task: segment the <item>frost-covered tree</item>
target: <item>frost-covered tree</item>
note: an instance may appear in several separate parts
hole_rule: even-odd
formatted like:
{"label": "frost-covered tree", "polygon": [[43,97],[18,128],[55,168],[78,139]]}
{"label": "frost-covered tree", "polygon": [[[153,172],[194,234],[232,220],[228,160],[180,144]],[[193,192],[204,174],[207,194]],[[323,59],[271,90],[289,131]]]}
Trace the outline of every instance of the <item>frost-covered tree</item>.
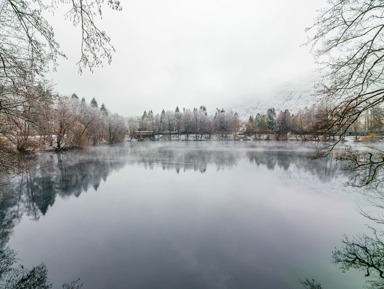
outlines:
{"label": "frost-covered tree", "polygon": [[[56,67],[58,57],[64,57],[64,53],[60,49],[59,44],[56,40],[53,28],[43,15],[53,11],[60,6],[67,8],[66,19],[80,30],[81,44],[78,65],[80,71],[85,68],[92,70],[101,65],[103,61],[111,62],[113,49],[109,36],[95,24],[107,5],[114,10],[121,10],[120,1],[114,0],[107,1],[99,0],[92,1],[76,0],[71,1],[57,0],[50,2],[39,0],[0,0],[0,123],[1,134],[0,155],[4,156],[10,148],[6,140],[3,144],[4,138],[16,145],[18,151],[22,151],[30,148],[30,135],[39,134],[44,138],[50,134],[50,129],[43,129],[39,122],[43,118],[48,123],[47,128],[54,125],[47,120],[51,112],[39,109],[45,106],[45,96],[37,93],[34,88],[40,83],[45,83],[45,76],[51,67]],[[18,129],[20,137],[15,137],[14,130],[9,127],[10,124]],[[0,166],[6,165],[2,160]]]}
{"label": "frost-covered tree", "polygon": [[91,102],[90,103],[91,107],[96,108],[98,108],[98,104],[95,98],[92,98]]}
{"label": "frost-covered tree", "polygon": [[178,105],[175,110],[175,117],[174,115],[175,121],[175,131],[178,135],[179,137],[182,127],[182,113],[180,111]]}
{"label": "frost-covered tree", "polygon": [[354,1],[330,0],[327,5],[319,14],[314,25],[309,31],[313,33],[310,42],[313,46],[313,50],[317,59],[326,66],[324,77],[318,93],[325,98],[330,110],[330,118],[320,126],[319,130],[324,133],[329,132],[333,134],[344,135],[347,131],[359,118],[365,112],[384,103],[383,99],[384,93],[383,79],[384,65],[384,52],[382,48],[384,44],[383,14],[384,4],[382,0],[360,0]]}
{"label": "frost-covered tree", "polygon": [[281,136],[285,137],[291,130],[291,116],[289,111],[287,110],[284,111],[280,111],[277,117],[276,122],[276,131],[279,136]]}
{"label": "frost-covered tree", "polygon": [[149,130],[154,131],[156,130],[155,123],[155,117],[152,110],[151,109],[148,113],[147,120],[147,126]]}
{"label": "frost-covered tree", "polygon": [[63,0],[59,0],[49,3],[39,0],[34,1],[30,0],[2,0],[0,3],[0,40],[0,68],[2,75],[1,81],[6,85],[10,83],[16,84],[26,75],[30,77],[43,76],[48,71],[50,63],[56,64],[57,58],[65,55],[60,49],[59,43],[55,40],[54,30],[50,24],[43,16],[47,12],[52,12],[60,6],[67,7],[66,17],[75,26],[81,30],[81,34],[80,58],[78,63],[79,69],[86,68],[92,69],[102,64],[102,60],[105,59],[109,62],[111,61],[111,54],[114,49],[107,34],[96,25],[97,18],[100,18],[105,5],[115,10],[121,10],[120,1],[115,0],[107,1],[97,0],[92,2],[81,0],[67,1]]}
{"label": "frost-covered tree", "polygon": [[[328,107],[327,117],[322,117],[315,127],[315,133],[329,136],[339,136],[338,141],[342,139],[361,117],[368,117],[371,109],[381,107],[384,102],[384,82],[383,78],[384,68],[384,23],[383,18],[384,2],[380,0],[358,0],[354,1],[336,0],[329,0],[326,7],[320,12],[313,26],[309,30],[311,34],[309,43],[313,45],[313,50],[316,57],[325,66],[323,78],[318,91],[319,95]],[[358,152],[354,153],[350,152],[343,158],[359,167],[365,167],[369,170],[375,169],[377,178],[382,178],[384,167],[384,156],[381,150],[371,149],[372,161],[370,167],[366,163],[365,156],[361,156]],[[324,154],[328,154],[333,147],[324,150]]]}
{"label": "frost-covered tree", "polygon": [[117,114],[112,114],[108,119],[108,141],[110,144],[115,143],[122,142],[125,138],[127,131],[124,118],[120,116]]}
{"label": "frost-covered tree", "polygon": [[187,141],[189,138],[189,134],[192,133],[193,129],[192,120],[193,122],[193,112],[189,109],[185,109],[183,110],[182,121],[182,128],[183,132],[186,134]]}
{"label": "frost-covered tree", "polygon": [[105,103],[103,103],[100,108],[100,110],[104,115],[108,116],[108,111],[105,105],[103,104]]}
{"label": "frost-covered tree", "polygon": [[174,132],[175,122],[174,116],[174,112],[169,110],[165,113],[165,126],[166,130],[169,134],[170,135]]}
{"label": "frost-covered tree", "polygon": [[11,149],[19,152],[23,152],[34,149],[39,144],[37,138],[31,139],[38,135],[44,138],[49,135],[50,119],[51,112],[50,107],[53,102],[55,97],[52,94],[49,86],[45,86],[45,84],[40,84],[35,86],[29,86],[22,90],[14,91],[11,86],[7,92],[6,101],[14,103],[13,108],[0,112],[0,117],[1,121],[0,126],[0,133],[2,136],[3,144]]}

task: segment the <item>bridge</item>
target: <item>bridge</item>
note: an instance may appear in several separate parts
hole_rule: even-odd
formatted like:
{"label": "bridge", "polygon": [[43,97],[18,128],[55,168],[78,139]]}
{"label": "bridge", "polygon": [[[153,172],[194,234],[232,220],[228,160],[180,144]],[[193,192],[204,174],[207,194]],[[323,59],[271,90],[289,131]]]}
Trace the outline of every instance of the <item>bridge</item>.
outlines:
{"label": "bridge", "polygon": [[153,131],[137,131],[133,132],[133,137],[138,140],[141,141],[148,139],[149,140],[155,140],[155,132]]}

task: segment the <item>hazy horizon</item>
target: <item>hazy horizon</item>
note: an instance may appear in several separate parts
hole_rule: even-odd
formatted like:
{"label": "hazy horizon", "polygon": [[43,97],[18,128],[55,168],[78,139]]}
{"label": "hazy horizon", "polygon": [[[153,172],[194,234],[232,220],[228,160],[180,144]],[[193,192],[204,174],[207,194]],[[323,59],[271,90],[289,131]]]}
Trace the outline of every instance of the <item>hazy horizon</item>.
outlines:
{"label": "hazy horizon", "polygon": [[75,93],[89,102],[94,96],[99,103],[103,103],[112,111],[126,117],[140,115],[145,110],[152,109],[155,113],[165,109],[173,110],[176,106],[190,108],[204,105],[210,110],[217,108],[227,108],[257,100],[268,102],[279,88],[289,85],[309,82],[314,78],[316,67],[309,47],[303,45],[307,39],[305,28],[311,26],[316,15],[316,10],[324,6],[325,1],[305,0],[267,2],[246,0],[236,1],[229,0],[185,1],[168,0],[162,1],[146,0],[123,2],[123,11],[117,12],[106,8],[103,12],[103,18],[99,25],[112,37],[112,43],[116,49],[111,65],[106,64],[92,73],[86,70],[80,76],[76,64],[80,56],[80,42],[79,31],[71,27],[70,23],[64,19],[65,9],[59,9],[54,16],[47,16],[55,31],[56,37],[68,59],[60,59],[57,71],[49,74],[55,86],[56,91],[64,95]]}

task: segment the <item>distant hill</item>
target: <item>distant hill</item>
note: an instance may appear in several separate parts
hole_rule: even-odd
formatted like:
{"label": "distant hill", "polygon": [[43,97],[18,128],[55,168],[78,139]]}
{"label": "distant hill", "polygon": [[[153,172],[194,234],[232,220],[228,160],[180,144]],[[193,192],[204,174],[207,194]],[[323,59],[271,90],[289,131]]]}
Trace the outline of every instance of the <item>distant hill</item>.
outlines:
{"label": "distant hill", "polygon": [[235,105],[230,108],[234,111],[238,113],[241,119],[247,120],[251,114],[254,116],[258,113],[264,114],[269,108],[275,108],[277,113],[286,109],[293,113],[294,113],[303,108],[311,106],[315,103],[314,88],[315,80],[309,80],[301,83],[287,84],[279,87],[267,96],[261,97],[255,97],[255,99],[239,105]]}

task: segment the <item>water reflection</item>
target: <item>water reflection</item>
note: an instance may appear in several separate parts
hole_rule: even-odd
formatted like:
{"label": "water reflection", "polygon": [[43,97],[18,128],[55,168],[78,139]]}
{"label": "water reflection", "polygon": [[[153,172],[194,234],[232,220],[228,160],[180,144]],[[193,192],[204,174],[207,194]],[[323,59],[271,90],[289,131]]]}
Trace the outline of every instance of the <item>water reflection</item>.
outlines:
{"label": "water reflection", "polygon": [[25,165],[28,170],[15,178],[11,185],[5,188],[8,192],[8,198],[2,198],[2,207],[18,208],[12,215],[18,218],[22,215],[21,211],[38,221],[40,214],[45,215],[49,207],[53,205],[57,196],[64,197],[72,195],[77,196],[91,188],[97,191],[101,181],[106,181],[108,177],[113,171],[117,171],[128,164],[140,164],[151,170],[157,168],[174,171],[178,174],[184,171],[193,171],[205,173],[209,167],[215,170],[229,169],[237,165],[239,161],[244,158],[258,166],[264,166],[270,170],[280,169],[287,170],[292,166],[298,169],[311,174],[324,181],[328,180],[342,173],[339,167],[331,157],[315,160],[309,158],[311,151],[290,151],[282,150],[276,151],[255,149],[251,147],[244,147],[236,150],[232,147],[216,150],[212,147],[205,148],[197,147],[183,148],[179,146],[170,147],[162,146],[135,145],[126,147],[119,146],[111,147],[98,147],[83,151],[70,152],[57,154],[49,153],[41,154],[33,160],[28,160]]}
{"label": "water reflection", "polygon": [[315,160],[310,157],[311,153],[305,152],[307,153],[300,152],[282,151],[277,153],[272,151],[264,151],[262,152],[248,152],[247,155],[250,161],[254,163],[258,166],[266,166],[270,170],[275,170],[276,167],[284,170],[288,170],[292,166],[298,169],[317,177],[321,180],[326,181],[341,174],[345,174],[348,172],[341,170],[340,166],[332,157],[328,157],[323,159],[317,159]]}
{"label": "water reflection", "polygon": [[[48,280],[48,270],[46,266],[42,263],[39,265],[35,266],[31,269],[27,269],[22,265],[18,264],[16,254],[14,251],[8,248],[0,249],[0,288],[7,289],[49,289],[53,288],[53,284]],[[80,281],[80,279],[67,283],[64,283],[61,288],[66,289],[80,289],[84,285]]]}
{"label": "water reflection", "polygon": [[336,249],[332,252],[333,262],[339,265],[343,271],[347,271],[351,269],[355,269],[365,272],[365,277],[369,278],[367,282],[370,289],[384,288],[384,263],[383,265],[384,257],[384,232],[370,227],[372,233],[368,234],[360,234],[353,237],[352,238],[345,236],[342,241],[343,247]]}
{"label": "water reflection", "polygon": [[[112,173],[132,165],[137,166],[150,170],[161,170],[174,172],[181,177],[182,172],[196,172],[205,174],[212,171],[222,171],[233,169],[242,161],[246,160],[254,166],[266,168],[270,170],[298,170],[312,175],[322,181],[327,181],[341,173],[332,158],[315,160],[309,159],[312,149],[306,148],[300,150],[286,146],[264,147],[248,145],[241,145],[234,147],[230,145],[200,144],[179,144],[161,145],[145,144],[129,144],[125,146],[101,147],[90,148],[84,151],[67,152],[59,154],[53,153],[44,153],[31,160],[24,161],[27,170],[21,175],[14,178],[12,183],[1,191],[0,206],[0,252],[6,252],[6,246],[13,229],[25,214],[35,221],[47,213],[54,204],[58,197],[67,198],[71,196],[78,197],[83,193],[91,189],[97,191],[101,183],[106,181]],[[209,252],[205,252],[202,256],[209,256],[220,249],[218,245],[225,238],[213,239]],[[197,256],[188,246],[179,249],[183,254],[187,254],[186,258],[193,258]],[[228,259],[226,265],[225,271],[233,270],[232,265]],[[222,256],[231,243],[224,242]],[[243,272],[247,272],[252,275],[249,268],[242,268]],[[188,239],[183,240],[177,244],[188,244]],[[137,246],[143,244],[143,239],[137,240]],[[217,236],[223,233],[221,226],[217,232]],[[157,251],[152,254],[162,254]],[[234,223],[233,228],[238,228]],[[228,220],[227,226],[232,220]]]}
{"label": "water reflection", "polygon": [[193,146],[186,149],[180,145],[170,146],[150,146],[145,144],[141,146],[135,145],[91,148],[85,151],[80,151],[61,153],[43,153],[32,159],[25,160],[24,164],[27,170],[19,176],[15,178],[10,185],[1,187],[0,212],[0,218],[2,233],[0,244],[4,243],[10,230],[24,214],[35,220],[39,219],[40,215],[45,215],[50,207],[54,205],[57,196],[64,197],[73,195],[77,197],[91,188],[97,191],[101,181],[106,181],[108,177],[113,171],[117,171],[128,164],[140,164],[151,170],[157,168],[174,171],[178,174],[183,171],[193,171],[205,173],[209,167],[215,170],[229,169],[237,165],[242,158],[246,158],[257,166],[264,166],[270,170],[280,169],[287,170],[292,166],[317,177],[321,180],[326,181],[338,175],[342,172],[339,167],[331,157],[315,160],[309,158],[311,151],[288,151],[281,148],[277,151],[266,150],[252,147],[244,147],[236,149],[232,147],[222,147],[218,150],[211,146],[205,147]]}
{"label": "water reflection", "polygon": [[173,148],[165,147],[145,148],[132,148],[129,152],[130,158],[138,163],[144,164],[145,168],[152,169],[157,166],[165,170],[175,170],[176,172],[192,170],[206,173],[208,166],[216,170],[229,169],[237,165],[240,160],[245,158],[258,166],[264,166],[271,170],[278,168],[288,170],[290,166],[294,166],[299,169],[318,177],[323,180],[326,180],[341,174],[347,173],[341,171],[340,167],[332,157],[315,160],[310,158],[314,152],[314,147],[308,149],[298,150],[297,147],[283,146],[274,147],[262,146],[244,146],[238,147],[228,146],[215,151],[215,148],[209,147],[200,148],[199,146],[185,150],[176,144]]}
{"label": "water reflection", "polygon": [[47,267],[43,264],[36,266],[30,270],[25,269],[22,265],[17,265],[16,259],[16,255],[11,249],[5,248],[7,249],[0,250],[0,288],[9,289],[19,289],[26,288],[24,289],[32,288],[47,289],[52,288],[52,284],[49,283],[47,276]]}

